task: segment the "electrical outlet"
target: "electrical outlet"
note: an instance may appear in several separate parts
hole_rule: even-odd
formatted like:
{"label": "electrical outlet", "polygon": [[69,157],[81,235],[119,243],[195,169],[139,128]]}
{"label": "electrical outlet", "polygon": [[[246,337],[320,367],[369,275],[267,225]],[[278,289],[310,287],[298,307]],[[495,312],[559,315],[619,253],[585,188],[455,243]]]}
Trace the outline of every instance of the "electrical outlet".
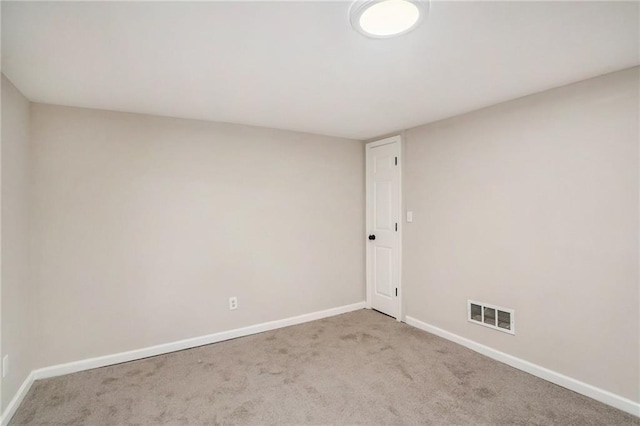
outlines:
{"label": "electrical outlet", "polygon": [[2,377],[4,378],[6,377],[8,373],[9,363],[9,355],[5,355],[2,360]]}
{"label": "electrical outlet", "polygon": [[229,300],[229,308],[230,310],[234,310],[237,309],[238,305],[238,302],[237,297],[230,297]]}

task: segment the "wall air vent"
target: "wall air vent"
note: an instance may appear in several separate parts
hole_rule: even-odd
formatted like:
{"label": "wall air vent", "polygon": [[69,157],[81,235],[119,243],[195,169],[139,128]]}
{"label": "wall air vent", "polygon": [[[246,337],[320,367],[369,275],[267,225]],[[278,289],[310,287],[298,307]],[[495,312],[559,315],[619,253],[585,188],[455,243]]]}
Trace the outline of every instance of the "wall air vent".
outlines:
{"label": "wall air vent", "polygon": [[485,326],[497,330],[512,334],[515,334],[515,311],[512,309],[508,309],[484,303],[468,300],[467,312],[468,314],[468,321],[476,324]]}

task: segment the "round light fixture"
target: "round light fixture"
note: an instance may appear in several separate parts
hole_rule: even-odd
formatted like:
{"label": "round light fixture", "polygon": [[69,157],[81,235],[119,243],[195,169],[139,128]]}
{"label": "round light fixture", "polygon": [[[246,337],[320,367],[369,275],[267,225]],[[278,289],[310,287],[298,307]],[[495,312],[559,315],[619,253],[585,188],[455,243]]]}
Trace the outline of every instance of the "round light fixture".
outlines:
{"label": "round light fixture", "polygon": [[350,21],[354,29],[366,36],[374,38],[386,38],[400,35],[411,31],[417,27],[424,18],[426,12],[426,8],[423,2],[418,0],[364,0],[353,3],[350,10]]}

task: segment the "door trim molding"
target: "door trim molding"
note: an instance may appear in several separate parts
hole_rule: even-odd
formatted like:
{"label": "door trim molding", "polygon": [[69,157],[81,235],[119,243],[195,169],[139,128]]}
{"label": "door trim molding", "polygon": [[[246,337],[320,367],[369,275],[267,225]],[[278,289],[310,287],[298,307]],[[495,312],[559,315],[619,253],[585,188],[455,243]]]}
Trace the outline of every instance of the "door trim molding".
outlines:
{"label": "door trim molding", "polygon": [[[366,216],[366,227],[365,238],[371,228],[371,216],[370,212],[371,202],[369,198],[370,188],[370,179],[369,160],[371,149],[380,146],[396,143],[398,144],[399,189],[398,209],[399,213],[398,224],[398,255],[399,259],[398,284],[398,298],[397,296],[398,312],[397,321],[400,322],[404,319],[404,313],[402,299],[402,246],[403,224],[403,192],[402,188],[403,166],[403,147],[401,135],[396,135],[379,140],[370,142],[365,144],[365,194],[366,204],[365,208]],[[366,249],[365,253],[366,263],[366,309],[372,309],[371,293],[370,252],[370,244],[365,240]]]}

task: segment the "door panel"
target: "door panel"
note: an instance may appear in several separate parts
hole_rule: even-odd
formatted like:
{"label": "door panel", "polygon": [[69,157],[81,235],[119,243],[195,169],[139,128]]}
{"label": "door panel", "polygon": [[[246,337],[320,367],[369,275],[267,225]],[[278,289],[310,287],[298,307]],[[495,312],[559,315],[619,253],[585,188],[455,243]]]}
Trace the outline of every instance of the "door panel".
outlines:
{"label": "door panel", "polygon": [[370,307],[397,318],[399,314],[399,301],[396,290],[400,284],[400,181],[401,177],[399,164],[400,150],[400,141],[398,136],[367,145],[367,230],[369,237],[367,245],[367,300]]}
{"label": "door panel", "polygon": [[391,210],[392,190],[392,184],[388,181],[378,181],[380,182],[373,181],[374,188],[374,200],[373,204],[375,209],[374,214],[375,218],[374,221],[376,229],[380,229],[391,230],[392,208]]}
{"label": "door panel", "polygon": [[374,274],[375,286],[374,285],[376,296],[383,296],[388,298],[392,297],[393,278],[392,274],[393,266],[393,255],[392,248],[388,247],[382,247],[378,245],[374,248],[375,258],[374,263],[376,270]]}

